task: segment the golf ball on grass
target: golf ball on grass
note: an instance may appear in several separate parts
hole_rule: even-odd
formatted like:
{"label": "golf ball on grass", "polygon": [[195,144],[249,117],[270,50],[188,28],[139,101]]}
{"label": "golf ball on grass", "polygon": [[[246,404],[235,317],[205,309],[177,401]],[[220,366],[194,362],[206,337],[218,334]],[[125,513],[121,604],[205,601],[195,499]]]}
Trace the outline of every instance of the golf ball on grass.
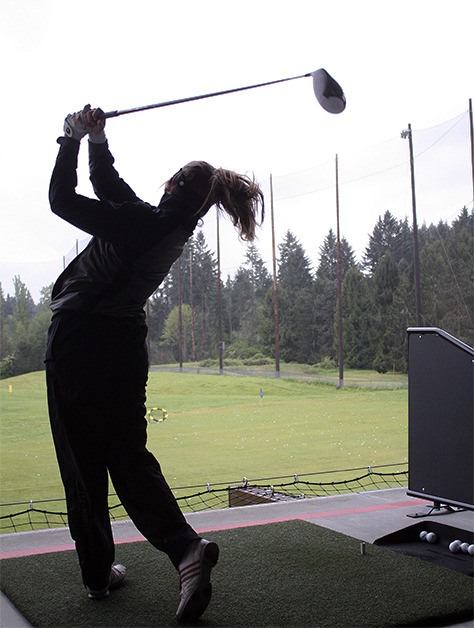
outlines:
{"label": "golf ball on grass", "polygon": [[463,553],[468,553],[469,543],[465,542],[463,542],[460,548]]}
{"label": "golf ball on grass", "polygon": [[470,544],[472,545],[469,545],[468,550],[469,555],[474,556],[474,544]]}
{"label": "golf ball on grass", "polygon": [[420,532],[419,537],[421,541],[425,541],[428,533],[426,530],[424,530]]}
{"label": "golf ball on grass", "polygon": [[437,535],[433,532],[429,532],[426,536],[426,540],[430,543],[436,543],[437,541]]}

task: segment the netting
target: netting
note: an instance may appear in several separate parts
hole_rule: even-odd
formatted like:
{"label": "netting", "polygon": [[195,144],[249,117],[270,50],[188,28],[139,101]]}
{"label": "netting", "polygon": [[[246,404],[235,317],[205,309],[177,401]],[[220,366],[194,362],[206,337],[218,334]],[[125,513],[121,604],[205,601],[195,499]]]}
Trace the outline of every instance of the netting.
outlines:
{"label": "netting", "polygon": [[[255,504],[311,498],[408,486],[408,472],[407,463],[361,468],[250,480],[244,477],[240,482],[211,484],[174,488],[173,492],[183,512],[195,512]],[[48,500],[0,504],[0,531],[5,532],[14,532],[67,526],[67,516],[64,499]],[[112,493],[109,497],[109,514],[112,521],[130,519],[116,495]],[[325,481],[318,481],[322,475],[331,477]]]}
{"label": "netting", "polygon": [[[408,224],[412,225],[412,200],[408,141],[400,136],[406,122],[399,125],[400,132],[383,142],[353,152],[339,153],[338,159],[341,236],[345,238],[354,251],[357,261],[361,262],[373,230],[379,217],[388,211],[398,220],[408,219]],[[441,220],[451,224],[464,206],[472,209],[472,174],[470,156],[470,125],[468,112],[464,111],[455,117],[429,128],[413,128],[418,225],[437,225]],[[289,229],[302,245],[314,270],[319,264],[319,249],[330,229],[336,229],[336,210],[335,155],[328,155],[324,161],[295,172],[285,173],[272,172],[276,242],[280,243]],[[244,259],[245,245],[236,240],[231,223],[223,220],[220,229],[220,237],[224,244],[221,263],[223,275],[233,275]],[[269,219],[259,231],[257,246],[267,266],[271,268],[271,253],[272,239],[271,224]],[[216,221],[212,212],[205,218],[204,233],[211,249],[217,249]],[[258,177],[266,198],[270,200],[270,182],[267,175]]]}
{"label": "netting", "polygon": [[[388,210],[398,220],[408,219],[411,225],[412,209],[408,142],[400,136],[408,121],[394,122],[394,135],[383,142],[373,145],[368,134],[365,148],[348,148],[338,154],[340,194],[341,235],[346,238],[360,262],[369,243],[368,238],[380,216]],[[473,208],[469,113],[465,109],[453,118],[428,128],[422,123],[413,125],[413,134],[418,222],[437,225],[440,220],[451,223],[463,207]],[[303,246],[314,269],[317,269],[320,248],[330,228],[335,230],[335,155],[330,154],[304,166],[296,157],[294,163],[303,168],[292,172],[273,171],[276,243],[280,243],[289,229]],[[63,257],[53,262],[36,261],[8,263],[0,262],[0,273],[5,292],[9,293],[13,288],[10,279],[19,274],[36,300],[42,287],[51,283],[68,263],[87,245],[89,237],[77,241]],[[233,276],[240,265],[244,263],[247,245],[237,239],[231,221],[223,220],[220,226],[220,233],[222,253],[221,266],[223,276]],[[271,221],[267,219],[259,232],[257,247],[269,270],[272,262],[272,238]],[[217,247],[216,212],[208,212],[203,229],[209,249],[215,251]],[[254,172],[264,191],[268,206],[270,197],[268,170]]]}

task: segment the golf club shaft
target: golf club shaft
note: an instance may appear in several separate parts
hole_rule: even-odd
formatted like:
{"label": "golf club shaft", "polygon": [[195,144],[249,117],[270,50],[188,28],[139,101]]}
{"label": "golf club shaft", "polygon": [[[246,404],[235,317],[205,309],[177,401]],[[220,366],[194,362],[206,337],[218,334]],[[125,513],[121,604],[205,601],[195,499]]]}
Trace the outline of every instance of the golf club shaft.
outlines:
{"label": "golf club shaft", "polygon": [[174,100],[148,105],[141,106],[129,109],[111,111],[103,113],[100,117],[103,119],[111,118],[126,114],[138,112],[146,110],[164,107],[182,103],[194,101],[228,94],[275,84],[312,76],[312,73],[308,73],[302,75],[286,78],[258,84],[242,87],[216,92]]}

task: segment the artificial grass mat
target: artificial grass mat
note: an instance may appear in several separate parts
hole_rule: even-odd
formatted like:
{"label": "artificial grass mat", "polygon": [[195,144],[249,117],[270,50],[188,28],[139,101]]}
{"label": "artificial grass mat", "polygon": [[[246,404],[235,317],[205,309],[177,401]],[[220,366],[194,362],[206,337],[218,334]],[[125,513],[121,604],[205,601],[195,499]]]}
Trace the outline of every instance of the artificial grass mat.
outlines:
{"label": "artificial grass mat", "polygon": [[[205,536],[220,544],[220,559],[213,573],[213,599],[198,625],[209,626],[378,626],[443,625],[471,619],[473,615],[473,579],[465,575],[373,545],[367,545],[365,555],[361,554],[360,541],[301,520],[215,532]],[[100,601],[89,601],[82,586],[75,551],[69,551],[3,560],[1,564],[2,590],[33,625],[55,627],[98,626],[131,627],[178,626],[175,616],[178,600],[178,577],[167,557],[145,542],[117,545],[116,559],[127,566],[128,576],[123,586],[111,592],[110,597]]]}

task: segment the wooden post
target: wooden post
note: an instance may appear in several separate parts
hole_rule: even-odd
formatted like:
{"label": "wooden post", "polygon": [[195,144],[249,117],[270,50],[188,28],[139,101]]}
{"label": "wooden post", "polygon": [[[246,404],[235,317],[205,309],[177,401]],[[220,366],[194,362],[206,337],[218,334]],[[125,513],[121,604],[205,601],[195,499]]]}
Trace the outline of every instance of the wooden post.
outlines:
{"label": "wooden post", "polygon": [[271,210],[272,249],[273,277],[273,292],[274,314],[275,349],[275,371],[276,377],[280,377],[280,345],[279,322],[278,295],[277,279],[276,256],[275,230],[274,215],[274,209],[273,186],[272,174],[270,174],[270,196],[271,202],[270,206]]}

